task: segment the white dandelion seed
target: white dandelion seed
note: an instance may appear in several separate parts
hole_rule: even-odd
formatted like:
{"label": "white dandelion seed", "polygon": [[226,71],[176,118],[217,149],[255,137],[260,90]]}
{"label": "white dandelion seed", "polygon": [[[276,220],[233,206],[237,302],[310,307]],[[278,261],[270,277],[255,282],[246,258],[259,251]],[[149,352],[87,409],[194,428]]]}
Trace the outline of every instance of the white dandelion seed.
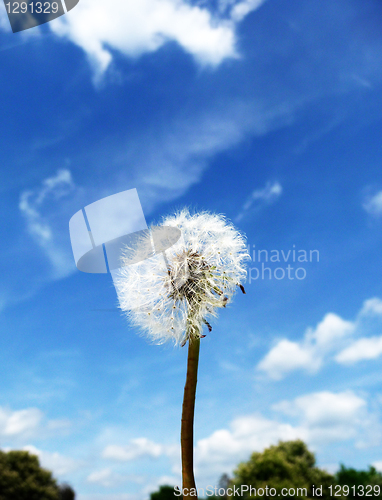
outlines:
{"label": "white dandelion seed", "polygon": [[[212,330],[208,320],[217,314],[217,309],[224,307],[230,302],[238,287],[245,293],[242,284],[246,276],[246,261],[250,259],[246,245],[246,239],[224,216],[205,212],[194,214],[185,209],[174,215],[163,219],[162,226],[172,226],[180,229],[181,237],[178,242],[164,252],[136,264],[122,267],[114,281],[117,290],[120,307],[133,325],[137,327],[158,345],[172,339],[177,344],[183,345],[190,339],[203,337],[203,324]],[[127,263],[131,257],[126,255],[121,258],[122,264]]]}

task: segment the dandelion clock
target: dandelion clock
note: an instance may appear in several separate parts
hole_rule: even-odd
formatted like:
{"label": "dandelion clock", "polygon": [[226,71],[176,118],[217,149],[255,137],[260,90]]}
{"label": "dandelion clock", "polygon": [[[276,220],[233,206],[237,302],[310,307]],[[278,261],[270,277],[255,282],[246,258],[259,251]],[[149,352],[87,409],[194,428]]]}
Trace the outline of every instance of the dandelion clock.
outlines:
{"label": "dandelion clock", "polygon": [[[186,382],[184,392],[181,427],[182,491],[183,497],[196,496],[196,488],[193,470],[193,424],[200,341],[211,330],[210,319],[217,316],[218,309],[227,307],[238,289],[245,293],[243,283],[246,277],[246,262],[250,259],[245,238],[224,216],[207,212],[193,213],[186,209],[163,218],[161,224],[148,228],[142,215],[137,217],[128,235],[113,239],[113,253],[116,264],[110,269],[118,297],[120,308],[126,316],[130,324],[134,326],[153,343],[162,344],[168,341],[183,347],[188,343],[188,356]],[[126,219],[122,231],[126,232]],[[126,210],[126,218],[131,211]],[[104,215],[100,219],[106,220]]]}

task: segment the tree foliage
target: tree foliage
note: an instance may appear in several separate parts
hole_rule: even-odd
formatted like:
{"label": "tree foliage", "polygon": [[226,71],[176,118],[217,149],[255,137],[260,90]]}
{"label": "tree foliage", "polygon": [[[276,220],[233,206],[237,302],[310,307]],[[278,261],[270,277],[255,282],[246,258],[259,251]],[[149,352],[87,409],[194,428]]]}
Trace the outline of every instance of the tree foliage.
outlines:
{"label": "tree foliage", "polygon": [[59,486],[59,500],[75,500],[75,492],[71,486],[67,484],[63,484]]}
{"label": "tree foliage", "polygon": [[[315,466],[315,456],[308,449],[305,443],[299,439],[295,441],[281,442],[277,445],[265,449],[262,453],[254,452],[248,462],[242,462],[238,466],[231,481],[231,486],[241,487],[241,485],[251,486],[255,489],[263,488],[265,494],[251,495],[266,498],[278,497],[293,498],[301,500],[315,498],[326,500],[331,498],[328,486],[336,484],[334,476]],[[322,485],[322,496],[314,495],[312,489]],[[283,488],[287,488],[291,492],[286,496],[280,493]],[[250,498],[250,491],[244,493],[243,498]],[[271,488],[276,489],[276,495],[274,490],[269,494]],[[265,492],[268,485],[268,494]]]}
{"label": "tree foliage", "polygon": [[[365,497],[367,493],[371,493],[371,496],[375,499],[377,498],[382,499],[382,474],[378,472],[374,467],[370,466],[368,470],[365,471],[352,468],[347,468],[342,463],[339,470],[335,476],[337,484],[349,487],[349,494],[347,495],[349,499],[361,499],[361,497]],[[379,486],[380,495],[377,495],[378,489],[373,486]],[[369,489],[371,485],[373,489]]]}
{"label": "tree foliage", "polygon": [[13,451],[7,452],[0,451],[0,500],[75,500],[75,494],[73,490],[70,486],[66,485],[59,486],[50,471],[43,469],[40,465],[38,457],[25,451]]}
{"label": "tree foliage", "polygon": [[172,500],[175,498],[179,499],[180,497],[175,495],[174,492],[174,488],[173,486],[165,485],[161,485],[158,491],[150,494],[150,500]]}

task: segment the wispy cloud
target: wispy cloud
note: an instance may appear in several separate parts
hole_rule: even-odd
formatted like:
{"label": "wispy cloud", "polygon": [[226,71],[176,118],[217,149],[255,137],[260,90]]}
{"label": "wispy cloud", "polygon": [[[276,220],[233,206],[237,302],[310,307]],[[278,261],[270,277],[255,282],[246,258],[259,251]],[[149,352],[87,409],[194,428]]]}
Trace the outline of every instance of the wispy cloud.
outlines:
{"label": "wispy cloud", "polygon": [[32,408],[15,411],[9,410],[11,409],[0,408],[0,434],[4,437],[27,437],[36,433],[43,419],[43,414],[38,408]]}
{"label": "wispy cloud", "polygon": [[102,453],[103,458],[121,461],[130,461],[142,457],[147,457],[158,458],[164,451],[162,446],[145,438],[137,438],[132,440],[130,444],[126,446],[114,445],[110,445],[105,448]]}
{"label": "wispy cloud", "polygon": [[247,199],[243,206],[241,212],[237,216],[235,220],[239,221],[249,212],[253,209],[258,209],[265,205],[269,205],[273,203],[282,195],[283,189],[279,182],[268,182],[264,188],[254,190],[251,194]]}
{"label": "wispy cloud", "polygon": [[350,364],[365,360],[375,359],[382,355],[382,336],[376,336],[364,337],[367,327],[365,323],[372,318],[380,324],[382,320],[382,301],[376,297],[364,302],[363,306],[354,321],[347,321],[333,313],[328,313],[314,330],[310,328],[307,329],[301,341],[291,341],[285,338],[279,341],[258,364],[257,369],[265,373],[271,378],[277,380],[281,379],[291,372],[297,370],[302,370],[312,374],[317,372],[328,358],[332,358],[339,364]]}
{"label": "wispy cloud", "polygon": [[0,437],[2,437],[2,441],[13,442],[37,437],[41,438],[61,431],[65,433],[70,425],[69,421],[61,420],[47,420],[42,411],[37,408],[30,408],[19,410],[13,410],[9,408],[0,407]]}
{"label": "wispy cloud", "polygon": [[[73,181],[70,170],[65,169],[57,171],[56,175],[44,179],[39,187],[32,189],[23,191],[20,196],[19,208],[26,222],[28,232],[47,256],[52,266],[52,277],[55,279],[64,277],[73,272],[75,269],[72,256],[67,245],[63,244],[63,234],[62,227],[56,227],[63,224],[63,220],[62,213],[66,198],[75,196],[79,189]],[[67,219],[64,227],[67,232]],[[64,213],[64,217],[68,215]]]}
{"label": "wispy cloud", "polygon": [[374,216],[378,217],[382,215],[382,190],[380,191],[379,191],[373,195],[369,195],[364,202],[363,205],[364,210],[371,215]]}
{"label": "wispy cloud", "polygon": [[[183,195],[189,189],[200,181],[211,160],[214,156],[235,146],[250,135],[260,136],[287,123],[290,118],[291,109],[282,107],[271,109],[265,109],[257,103],[248,102],[244,103],[240,100],[223,105],[216,105],[207,110],[196,111],[191,118],[177,117],[167,123],[166,128],[161,127],[155,134],[146,135],[143,133],[134,140],[130,139],[129,144],[121,153],[129,165],[136,165],[140,167],[128,172],[130,181],[137,188],[146,216],[159,203],[173,200]],[[281,187],[276,181],[259,190],[257,203],[272,203]],[[112,185],[126,185],[126,171],[122,170],[112,181]]]}
{"label": "wispy cloud", "polygon": [[88,475],[87,480],[88,482],[100,485],[106,488],[110,487],[114,487],[117,485],[127,481],[128,479],[127,477],[117,473],[113,471],[109,468],[103,468],[105,469],[98,470],[93,472]]}
{"label": "wispy cloud", "polygon": [[249,13],[259,8],[263,4],[265,0],[243,0],[233,4],[230,14],[231,19],[235,22],[239,22],[243,20]]}

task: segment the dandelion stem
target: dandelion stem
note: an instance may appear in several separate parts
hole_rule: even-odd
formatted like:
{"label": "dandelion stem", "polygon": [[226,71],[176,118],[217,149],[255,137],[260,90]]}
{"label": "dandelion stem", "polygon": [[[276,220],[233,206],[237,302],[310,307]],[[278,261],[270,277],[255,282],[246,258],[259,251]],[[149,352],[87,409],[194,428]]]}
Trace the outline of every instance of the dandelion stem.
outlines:
{"label": "dandelion stem", "polygon": [[[194,443],[193,436],[194,416],[195,400],[197,381],[198,362],[199,358],[200,339],[191,337],[189,341],[188,354],[187,372],[183,403],[181,426],[181,446],[182,468],[182,484],[183,492],[186,487],[189,494],[191,487],[196,489],[193,468],[193,447]],[[190,495],[183,494],[184,499]],[[198,499],[194,495],[193,499]]]}

